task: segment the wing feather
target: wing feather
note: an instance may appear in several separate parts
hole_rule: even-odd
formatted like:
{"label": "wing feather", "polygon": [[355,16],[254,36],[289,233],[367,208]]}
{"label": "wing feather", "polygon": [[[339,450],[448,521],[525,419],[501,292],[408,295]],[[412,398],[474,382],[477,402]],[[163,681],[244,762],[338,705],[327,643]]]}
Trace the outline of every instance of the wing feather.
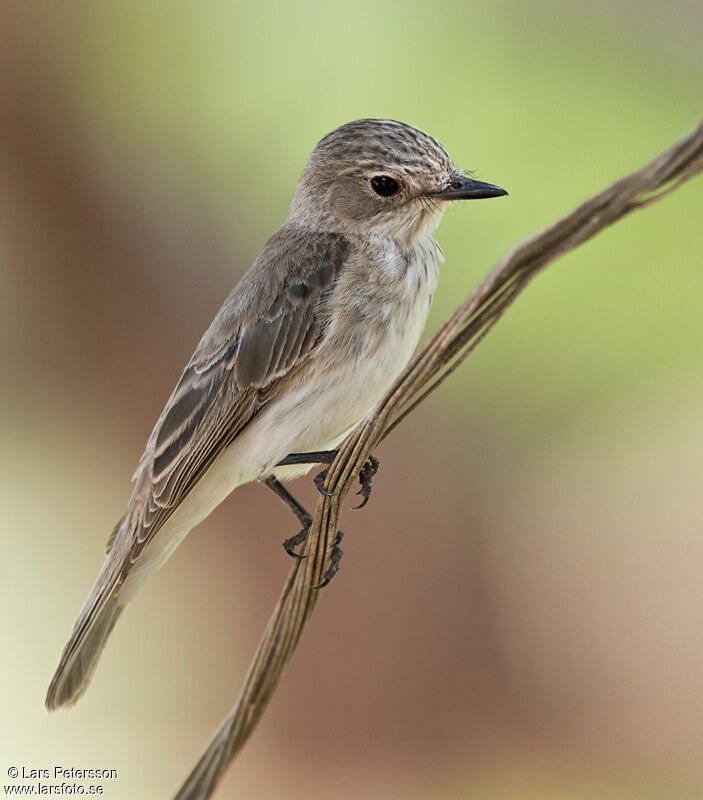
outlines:
{"label": "wing feather", "polygon": [[133,564],[146,545],[214,461],[276,393],[284,377],[300,366],[323,337],[329,316],[329,300],[347,257],[348,243],[341,235],[329,233],[315,235],[284,227],[269,242],[255,264],[230,295],[200,343],[171,396],[151,436],[135,479],[137,483],[125,518],[138,521],[128,562]]}

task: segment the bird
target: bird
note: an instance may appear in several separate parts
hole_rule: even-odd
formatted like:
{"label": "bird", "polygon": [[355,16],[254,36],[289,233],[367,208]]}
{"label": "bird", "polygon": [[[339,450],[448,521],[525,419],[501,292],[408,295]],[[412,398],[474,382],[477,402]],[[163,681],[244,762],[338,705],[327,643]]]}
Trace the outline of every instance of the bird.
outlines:
{"label": "bird", "polygon": [[[108,638],[122,612],[146,581],[163,565],[187,534],[238,486],[258,480],[268,486],[291,507],[304,527],[283,544],[292,556],[310,524],[310,516],[282,483],[309,471],[315,463],[329,463],[342,440],[382,398],[409,361],[423,331],[438,278],[441,251],[433,236],[446,208],[455,201],[507,195],[501,187],[475,179],[458,167],[438,140],[412,125],[389,119],[360,119],[340,126],[319,140],[303,169],[288,216],[229,295],[195,349],[153,429],[133,478],[133,489],[124,514],[108,539],[104,562],[61,655],[46,696],[48,710],[74,704],[86,690]],[[362,471],[362,493],[366,502],[378,461],[372,460]],[[339,565],[340,541],[322,585],[327,584]]]}

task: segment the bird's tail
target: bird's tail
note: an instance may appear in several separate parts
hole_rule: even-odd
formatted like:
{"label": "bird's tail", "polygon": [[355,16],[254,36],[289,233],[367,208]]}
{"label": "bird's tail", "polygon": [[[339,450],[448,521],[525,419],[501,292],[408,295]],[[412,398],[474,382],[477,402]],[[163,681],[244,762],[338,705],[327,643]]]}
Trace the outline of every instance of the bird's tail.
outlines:
{"label": "bird's tail", "polygon": [[69,706],[75,703],[87,688],[106,642],[124,606],[119,601],[116,559],[108,556],[102,569],[77,619],[68,642],[62,652],[58,666],[49,686],[45,702],[47,709],[51,711],[63,706]]}

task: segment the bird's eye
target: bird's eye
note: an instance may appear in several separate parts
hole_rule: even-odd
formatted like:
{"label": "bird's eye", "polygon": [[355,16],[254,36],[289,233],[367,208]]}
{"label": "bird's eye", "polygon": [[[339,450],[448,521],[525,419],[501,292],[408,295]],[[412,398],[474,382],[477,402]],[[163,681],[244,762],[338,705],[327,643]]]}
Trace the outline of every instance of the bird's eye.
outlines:
{"label": "bird's eye", "polygon": [[388,197],[398,192],[400,187],[398,181],[391,177],[386,175],[377,175],[372,178],[370,182],[373,190],[379,195],[383,197]]}

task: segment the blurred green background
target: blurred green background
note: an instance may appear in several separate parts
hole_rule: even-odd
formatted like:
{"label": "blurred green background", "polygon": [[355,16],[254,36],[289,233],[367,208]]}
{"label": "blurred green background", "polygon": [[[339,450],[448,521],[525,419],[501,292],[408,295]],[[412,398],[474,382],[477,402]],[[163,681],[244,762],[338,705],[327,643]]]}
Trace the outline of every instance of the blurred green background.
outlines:
{"label": "blurred green background", "polygon": [[[446,257],[428,329],[434,329],[510,245],[570,210],[580,200],[648,160],[695,126],[703,108],[703,4],[697,0],[418,2],[177,3],[148,0],[49,3],[3,0],[0,30],[0,351],[2,358],[0,497],[3,659],[0,786],[9,766],[117,768],[121,778],[105,786],[107,798],[168,798],[234,699],[290,564],[279,544],[295,527],[287,511],[260,486],[241,488],[192,535],[121,620],[88,693],[73,711],[47,716],[41,703],[58,655],[102,560],[104,541],[124,506],[144,442],[186,360],[223,298],[285,216],[301,168],[318,138],[358,116],[391,117],[417,125],[441,140],[459,165],[509,189],[510,198],[450,209],[437,235]],[[259,729],[222,784],[219,798],[577,800],[703,797],[703,496],[703,181],[699,179],[607,231],[542,274],[460,371],[384,443],[374,497],[364,512],[344,514],[345,557]],[[311,505],[315,494],[305,479],[294,488]]]}

